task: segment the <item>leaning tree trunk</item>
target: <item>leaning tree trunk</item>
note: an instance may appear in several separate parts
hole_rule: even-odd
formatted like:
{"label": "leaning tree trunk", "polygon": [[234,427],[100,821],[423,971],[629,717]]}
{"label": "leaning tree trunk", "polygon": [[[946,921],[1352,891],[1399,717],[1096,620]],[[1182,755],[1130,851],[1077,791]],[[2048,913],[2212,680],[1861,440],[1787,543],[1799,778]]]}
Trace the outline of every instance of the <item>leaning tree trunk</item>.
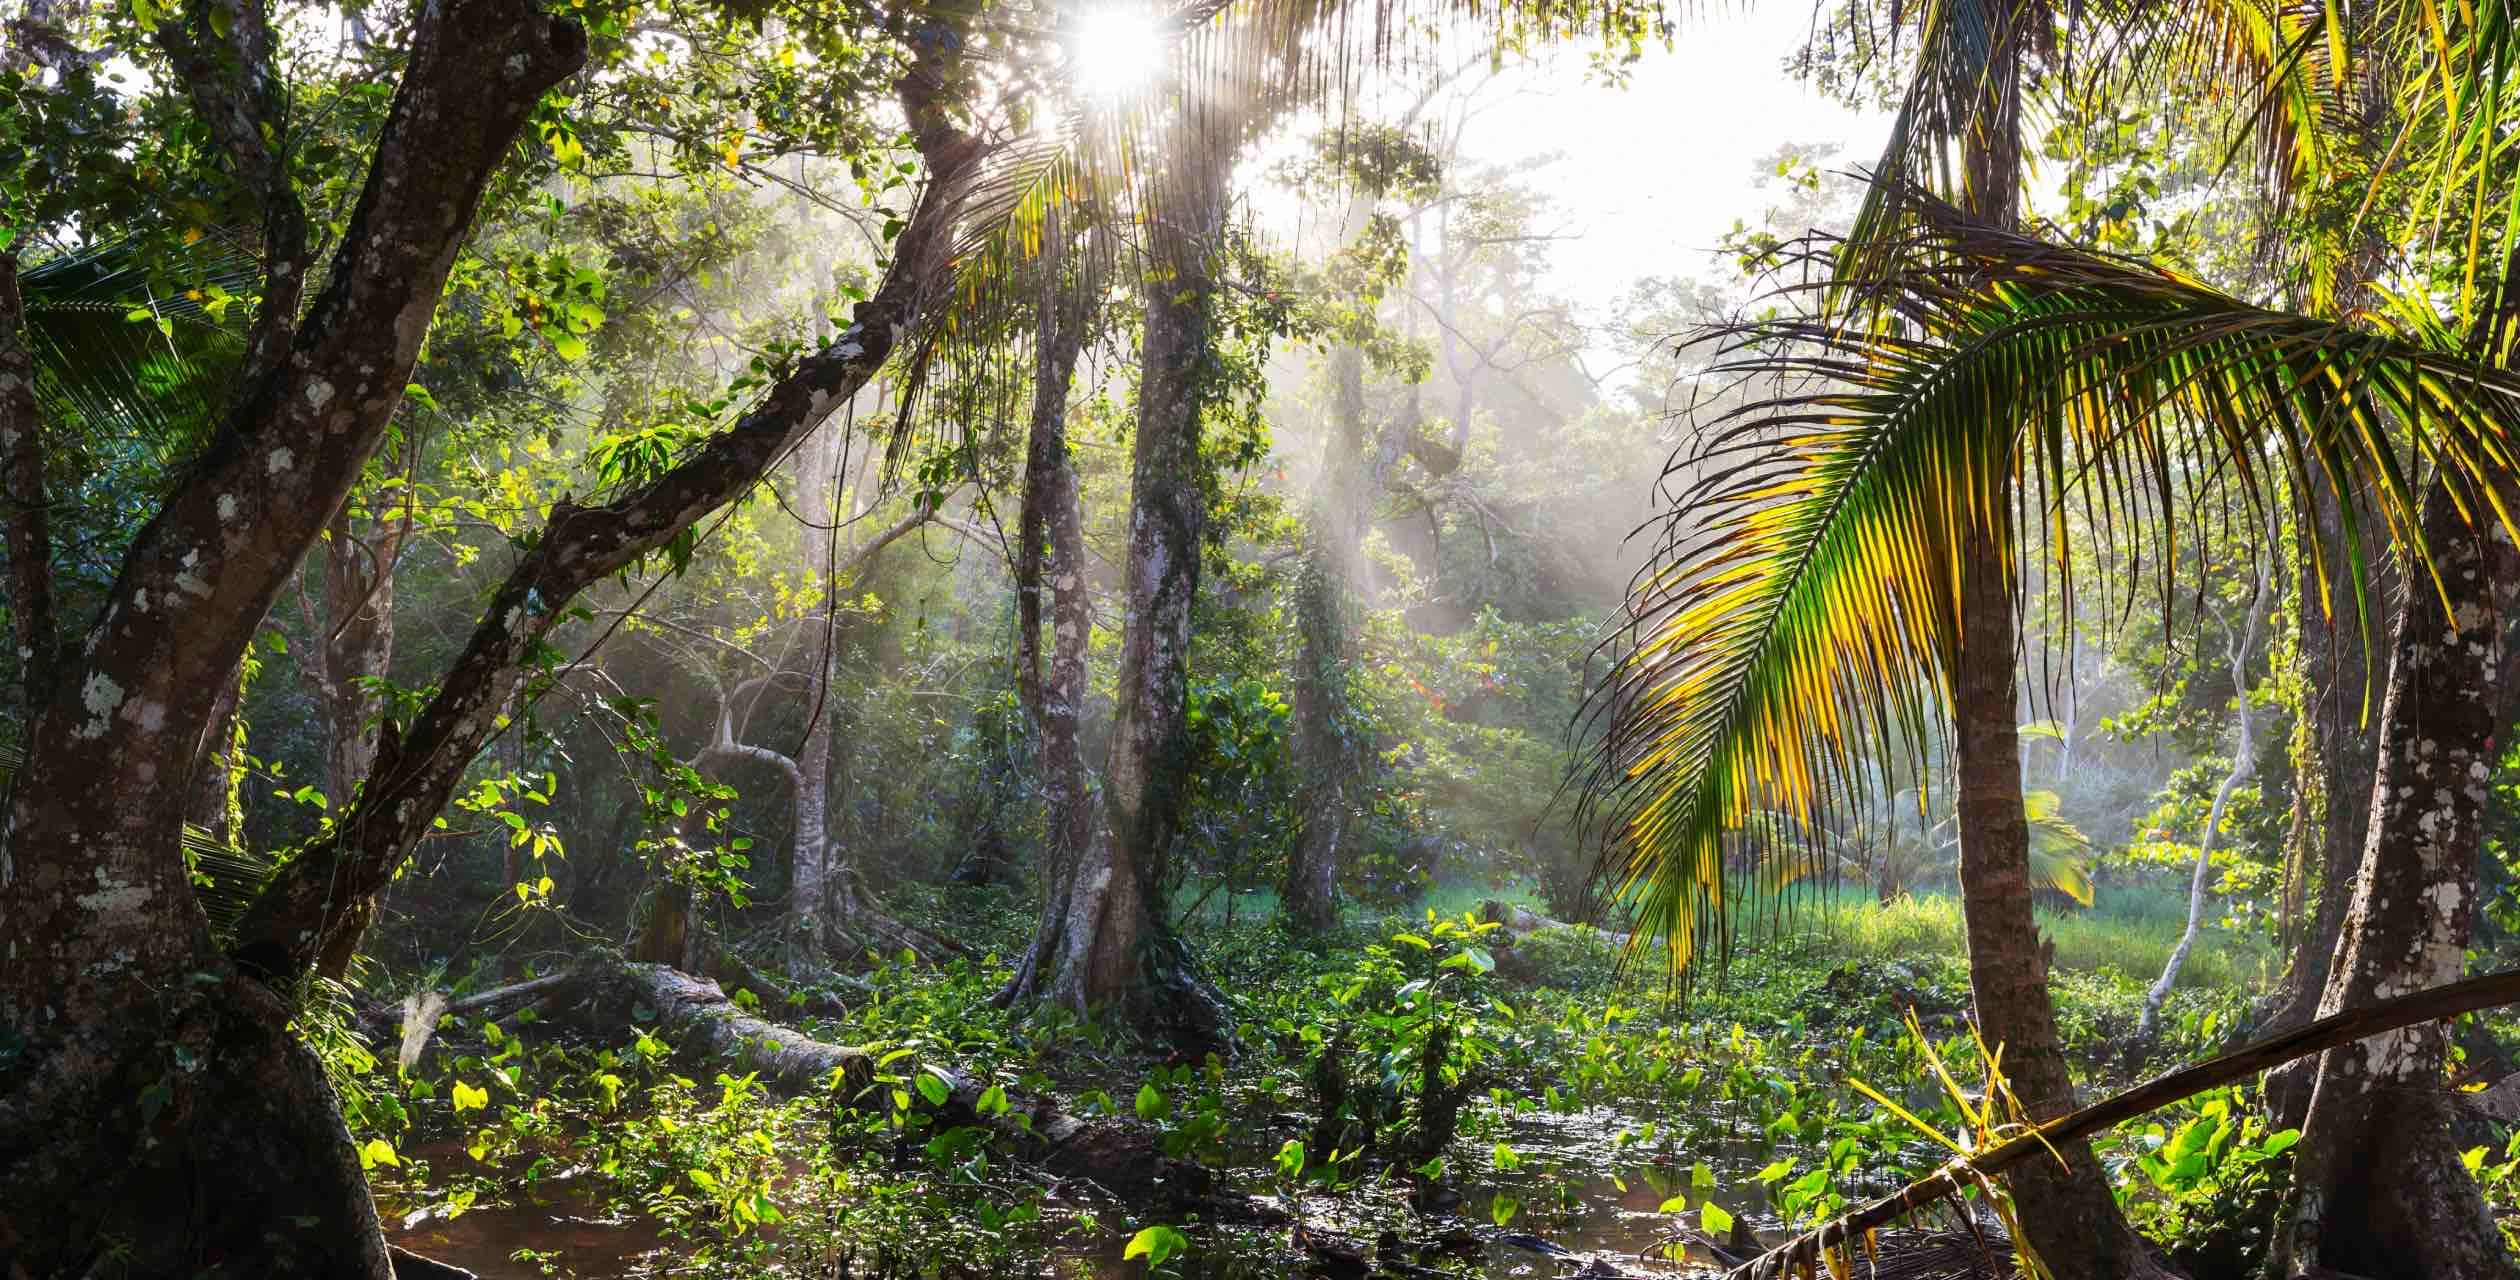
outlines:
{"label": "leaning tree trunk", "polygon": [[[1095,923],[1071,909],[1082,900],[1076,876],[1108,832],[1081,741],[1092,617],[1081,498],[1065,429],[1069,390],[1096,291],[1092,278],[1070,279],[1054,258],[1045,262],[1036,319],[1036,370],[1017,572],[1019,588],[1019,684],[1041,736],[1039,756],[1045,806],[1044,883],[1048,891],[1036,934],[999,999],[1003,1003],[1037,999],[1081,1010],[1087,1006],[1083,977],[1091,963],[1085,947]],[[1041,624],[1040,587],[1045,575],[1052,590],[1052,650],[1045,676],[1039,651]]]}
{"label": "leaning tree trunk", "polygon": [[946,286],[955,225],[989,145],[959,130],[947,102],[958,83],[965,10],[946,9],[920,23],[912,41],[917,53],[896,84],[912,138],[927,163],[927,179],[898,238],[882,284],[837,338],[804,358],[765,391],[745,415],[645,486],[596,506],[562,502],[492,596],[463,652],[442,676],[429,703],[380,748],[377,765],[332,833],[291,861],[257,899],[238,926],[234,955],[252,972],[279,977],[294,973],[362,927],[358,904],[373,897],[414,849],[495,727],[496,712],[524,683],[527,668],[583,588],[632,566],[755,487],[795,444],[857,394],[921,322],[930,299]]}
{"label": "leaning tree trunk", "polygon": [[[2437,569],[2438,595],[2414,574],[2396,621],[2366,848],[2345,918],[2343,952],[2332,967],[2319,1010],[2329,1015],[2462,977],[2476,899],[2475,862],[2481,848],[2503,710],[2503,645],[2520,593],[2520,556],[2501,527],[2470,529],[2445,485],[2427,496],[2421,525]],[[2478,1278],[2519,1276],[2450,1130],[2446,1030],[2436,1021],[2332,1049],[2320,1057],[2296,1159],[2293,1190],[2279,1225],[2278,1255],[2283,1274]],[[2491,506],[2475,505],[2480,521],[2495,522]]]}
{"label": "leaning tree trunk", "polygon": [[[2341,951],[2343,924],[2367,841],[2379,736],[2374,721],[2384,691],[2375,687],[2367,643],[2396,617],[2401,583],[2392,549],[2366,545],[2368,573],[2359,597],[2352,582],[2342,502],[2329,486],[2313,485],[2306,496],[2308,509],[2296,534],[2301,661],[2313,711],[2311,733],[2317,756],[2318,830],[2315,871],[2306,873],[2317,902],[2296,943],[2290,969],[2252,1033],[2272,1035],[2317,1018],[2333,961]],[[2265,1100],[2276,1124],[2298,1128],[2307,1112],[2314,1063],[2304,1061],[2269,1074],[2265,1084]],[[2385,528],[2369,502],[2356,492],[2357,522],[2367,538]],[[2322,556],[2329,574],[2323,587],[2318,568]]]}
{"label": "leaning tree trunk", "polygon": [[1300,773],[1296,830],[1282,896],[1283,911],[1297,927],[1319,933],[1337,921],[1336,887],[1346,842],[1359,756],[1344,727],[1350,563],[1361,536],[1360,470],[1364,431],[1364,360],[1361,348],[1349,343],[1330,357],[1334,404],[1302,563],[1295,581],[1296,667],[1292,703],[1293,750]]}
{"label": "leaning tree trunk", "polygon": [[[259,4],[189,4],[158,22],[157,37],[239,187],[265,205],[265,282],[226,422],[125,554],[101,617],[36,696],[0,862],[0,1255],[13,1275],[307,1274],[385,1280],[391,1269],[362,1173],[321,1067],[290,1028],[291,1002],[243,974],[214,948],[179,845],[196,756],[222,688],[286,580],[355,483],[397,408],[449,268],[485,186],[537,101],[583,62],[583,31],[512,0],[442,0],[417,11],[408,59],[355,208],[329,266],[317,269],[288,167],[289,124],[276,61],[278,37]],[[300,292],[310,275],[325,283],[311,303]]]}
{"label": "leaning tree trunk", "polygon": [[[2000,1056],[2009,1085],[2034,1120],[2047,1121],[2074,1111],[2076,1101],[2047,982],[2047,950],[2038,934],[2029,868],[2029,830],[2021,775],[2017,635],[2016,531],[2010,497],[2011,449],[2004,441],[1976,460],[1982,471],[1977,505],[1959,511],[1958,615],[1949,676],[1955,726],[1953,745],[1961,893],[1978,1030]],[[2108,1179],[2086,1141],[2059,1145],[2060,1160],[2034,1164],[2009,1179],[2024,1240],[2057,1280],[2121,1280],[2153,1274],[2155,1267],[2116,1204]],[[1993,45],[1966,157],[1966,204],[1973,217],[2004,227],[2017,221],[2020,186],[2021,25],[2005,0],[1988,0],[1984,14]]]}
{"label": "leaning tree trunk", "polygon": [[2249,701],[2248,666],[2273,595],[2277,531],[2271,518],[2267,544],[2260,549],[2258,573],[2242,632],[2233,638],[2227,666],[2233,683],[2236,735],[2231,766],[2217,789],[2199,840],[2182,935],[2146,996],[2127,1059],[2131,1070],[2140,1068],[2158,1034],[2159,1016],[2201,932],[2207,899],[2212,851],[2235,792],[2255,774],[2254,714]]}
{"label": "leaning tree trunk", "polygon": [[1222,1006],[1194,975],[1163,914],[1162,884],[1185,797],[1187,662],[1206,520],[1199,454],[1202,398],[1207,388],[1214,259],[1224,228],[1224,185],[1237,148],[1186,123],[1157,193],[1162,215],[1150,237],[1126,575],[1127,600],[1106,800],[1107,819],[1046,901],[1033,973],[1018,976],[1024,988],[1070,1007],[1107,1012],[1186,1044],[1212,1044],[1222,1035]]}

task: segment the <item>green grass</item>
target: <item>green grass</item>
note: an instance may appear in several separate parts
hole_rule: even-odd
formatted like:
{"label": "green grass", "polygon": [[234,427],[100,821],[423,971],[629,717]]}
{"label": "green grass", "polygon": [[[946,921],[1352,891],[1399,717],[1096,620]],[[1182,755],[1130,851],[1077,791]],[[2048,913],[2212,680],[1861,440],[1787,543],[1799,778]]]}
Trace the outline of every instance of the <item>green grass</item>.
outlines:
{"label": "green grass", "polygon": [[[2150,984],[2177,945],[2184,923],[2184,900],[2166,891],[2103,887],[2098,904],[2090,910],[2039,913],[2039,928],[2055,945],[2055,967],[2061,970],[2113,974]],[[1806,933],[1814,944],[1880,960],[1965,955],[1965,935],[1960,901],[1940,892],[1908,896],[1883,905],[1864,892],[1850,891],[1814,893],[1786,928]],[[2268,944],[2208,926],[2182,968],[2177,985],[2183,988],[2256,988],[2278,967],[2279,959]]]}
{"label": "green grass", "polygon": [[[1887,960],[1966,957],[1965,931],[1958,897],[1933,890],[1881,904],[1863,887],[1813,887],[1801,890],[1781,922],[1743,920],[1743,942],[1753,951],[1782,941],[1826,955]],[[2185,895],[2168,887],[2102,886],[2091,910],[2039,911],[2039,928],[2055,945],[2055,967],[2063,972],[2107,975],[2148,987],[2176,946],[2184,923]],[[2281,966],[2281,957],[2262,939],[2237,935],[2208,925],[2182,969],[2177,985],[2181,989],[2259,990]],[[1454,918],[1493,898],[1518,903],[1546,915],[1547,907],[1528,886],[1515,885],[1501,891],[1476,883],[1442,884],[1396,916],[1415,918],[1428,911]],[[1265,922],[1277,912],[1277,893],[1264,888],[1235,896],[1233,918],[1246,923]],[[1215,928],[1226,920],[1226,893],[1212,894],[1191,919],[1196,927]],[[1379,919],[1386,913],[1352,905],[1349,916],[1352,925]],[[1185,893],[1185,904],[1207,886],[1194,884]]]}

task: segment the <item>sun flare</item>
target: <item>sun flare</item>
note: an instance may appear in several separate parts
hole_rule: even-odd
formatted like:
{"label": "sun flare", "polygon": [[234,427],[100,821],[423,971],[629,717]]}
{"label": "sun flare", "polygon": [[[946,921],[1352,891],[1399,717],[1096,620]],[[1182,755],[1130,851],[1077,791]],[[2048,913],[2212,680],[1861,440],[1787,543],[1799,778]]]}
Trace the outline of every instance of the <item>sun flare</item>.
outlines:
{"label": "sun flare", "polygon": [[1123,98],[1144,88],[1153,80],[1164,56],[1164,46],[1153,15],[1146,10],[1124,5],[1097,8],[1082,17],[1070,41],[1070,64],[1078,91],[1097,99]]}

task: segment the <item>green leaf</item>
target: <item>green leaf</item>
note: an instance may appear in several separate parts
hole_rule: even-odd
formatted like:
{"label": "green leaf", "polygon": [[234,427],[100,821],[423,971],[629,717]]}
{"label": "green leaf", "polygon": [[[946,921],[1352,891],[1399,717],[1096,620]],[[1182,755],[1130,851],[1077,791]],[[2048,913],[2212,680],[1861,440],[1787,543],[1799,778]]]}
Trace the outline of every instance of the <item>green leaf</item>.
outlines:
{"label": "green leaf", "polygon": [[1700,1223],[1702,1230],[1711,1235],[1726,1236],[1731,1232],[1734,1220],[1729,1212],[1714,1202],[1708,1201],[1700,1205]]}
{"label": "green leaf", "polygon": [[1158,1121],[1171,1114],[1171,1103],[1152,1083],[1142,1084],[1135,1098],[1134,1110],[1139,1119],[1151,1122]]}
{"label": "green leaf", "polygon": [[379,1166],[398,1166],[400,1162],[391,1143],[381,1138],[375,1138],[362,1145],[358,1153],[363,1169],[372,1169]]}
{"label": "green leaf", "polygon": [[1281,1178],[1291,1181],[1301,1177],[1307,1162],[1307,1152],[1305,1146],[1300,1140],[1290,1139],[1283,1143],[1273,1160],[1274,1167]]}
{"label": "green leaf", "polygon": [[923,1071],[913,1080],[918,1092],[931,1106],[944,1107],[950,1096],[950,1087],[943,1078],[931,1071]]}
{"label": "green leaf", "polygon": [[1141,1230],[1130,1240],[1124,1250],[1124,1260],[1144,1257],[1151,1267],[1160,1267],[1169,1259],[1186,1251],[1190,1244],[1185,1234],[1172,1226],[1156,1225]]}
{"label": "green leaf", "polygon": [[1663,1200],[1658,1207],[1657,1212],[1668,1214],[1677,1214],[1685,1211],[1689,1203],[1686,1196],[1682,1194],[1675,1194]]}
{"label": "green leaf", "polygon": [[459,1114],[467,1111],[486,1107],[489,1096],[486,1090],[457,1080],[453,1085],[451,1094],[454,1110]]}
{"label": "green leaf", "polygon": [[1496,1143],[1492,1151],[1492,1159],[1494,1168],[1500,1171],[1511,1171],[1519,1168],[1521,1163],[1520,1155],[1508,1144],[1501,1141]]}
{"label": "green leaf", "polygon": [[986,1118],[1005,1114],[1011,1107],[1003,1086],[993,1084],[982,1092],[974,1105],[975,1113]]}
{"label": "green leaf", "polygon": [[1491,1201],[1490,1216],[1493,1223],[1500,1227],[1507,1225],[1518,1213],[1521,1206],[1519,1200],[1511,1195],[1499,1194]]}

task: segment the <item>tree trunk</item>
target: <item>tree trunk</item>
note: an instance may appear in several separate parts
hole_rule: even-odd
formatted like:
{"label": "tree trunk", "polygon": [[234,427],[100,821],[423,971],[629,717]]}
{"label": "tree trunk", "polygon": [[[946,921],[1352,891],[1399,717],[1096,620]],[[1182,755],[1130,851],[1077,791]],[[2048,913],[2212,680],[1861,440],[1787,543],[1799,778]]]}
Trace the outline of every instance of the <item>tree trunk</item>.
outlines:
{"label": "tree trunk", "polygon": [[[2489,513],[2490,532],[2470,529],[2446,487],[2438,484],[2427,497],[2422,522],[2442,590],[2436,595],[2416,576],[2396,619],[2367,842],[2345,917],[2343,952],[2332,967],[2319,1009],[2330,1014],[2461,978],[2476,899],[2475,863],[2482,841],[2502,715],[2503,645],[2520,593],[2520,555]],[[2320,1057],[2296,1159],[2293,1192],[2279,1227],[2278,1256],[2283,1274],[2469,1278],[2519,1276],[2473,1179],[2462,1165],[2449,1125],[2446,1028],[2431,1022],[2330,1050]]]}
{"label": "tree trunk", "polygon": [[829,883],[829,807],[831,776],[831,709],[826,706],[831,672],[831,609],[836,608],[838,591],[835,518],[841,434],[827,427],[797,453],[797,507],[808,549],[807,568],[818,588],[826,594],[823,634],[804,638],[806,682],[798,698],[808,717],[794,759],[789,911],[785,964],[793,978],[823,964],[831,943],[827,926],[833,906]]}
{"label": "tree trunk", "polygon": [[881,369],[947,281],[955,225],[988,144],[959,131],[939,93],[953,83],[964,42],[954,17],[928,19],[914,41],[919,53],[897,83],[902,104],[929,174],[895,245],[892,265],[872,298],[857,305],[850,327],[767,389],[743,417],[646,485],[599,506],[556,505],[540,537],[494,593],[465,649],[439,680],[435,697],[380,750],[376,768],[331,836],[294,859],[256,901],[239,927],[236,956],[254,972],[290,974],[361,927],[359,904],[373,897],[421,839],[494,729],[496,712],[524,682],[526,670],[582,588],[629,567],[753,488],[798,441],[853,397]]}
{"label": "tree trunk", "polygon": [[[267,203],[266,279],[242,379],[225,426],[131,546],[85,643],[63,647],[61,676],[29,727],[27,761],[12,789],[0,873],[0,1258],[27,1274],[310,1274],[383,1280],[390,1266],[359,1165],[319,1065],[290,1029],[290,1003],[242,975],[214,948],[179,845],[198,750],[224,685],[278,592],[357,479],[396,409],[447,272],[484,188],[535,102],[584,60],[583,31],[509,0],[443,0],[418,11],[408,61],[345,236],[329,269],[312,272],[293,222],[272,31],[260,5],[192,5],[160,22],[160,39],[239,180]],[[300,317],[298,282],[312,274],[325,286]]]}
{"label": "tree trunk", "polygon": [[2208,890],[2212,850],[2235,791],[2255,773],[2254,717],[2249,702],[2248,664],[2273,595],[2277,531],[2270,516],[2267,544],[2260,549],[2258,574],[2242,632],[2233,638],[2227,666],[2234,686],[2236,735],[2231,765],[2216,792],[2198,845],[2182,936],[2146,996],[2128,1058],[2129,1070],[2139,1070],[2157,1034],[2159,1015],[2201,931]]}
{"label": "tree trunk", "polygon": [[1199,455],[1201,411],[1211,339],[1212,256],[1224,231],[1224,185],[1238,148],[1186,125],[1179,145],[1170,148],[1159,197],[1162,216],[1150,237],[1144,316],[1127,572],[1127,601],[1104,823],[1098,823],[1048,899],[1029,972],[1019,971],[1014,990],[1078,1009],[1111,1013],[1191,1047],[1221,1043],[1223,1010],[1195,975],[1163,915],[1162,880],[1185,797],[1187,661],[1206,519]]}
{"label": "tree trunk", "polygon": [[[807,715],[800,744],[792,753],[739,740],[737,703],[752,698],[786,672],[768,672],[740,684],[720,700],[712,743],[698,755],[701,762],[738,758],[769,766],[786,779],[790,801],[789,904],[785,931],[784,962],[791,978],[803,977],[852,944],[887,954],[903,949],[928,957],[960,950],[957,946],[890,918],[859,884],[852,867],[832,854],[830,833],[832,735],[827,696],[831,666],[829,637],[801,636],[798,643],[809,651],[800,698]],[[933,512],[915,508],[840,559],[833,551],[833,504],[824,486],[837,485],[829,447],[808,450],[799,467],[799,513],[814,544],[806,558],[821,583],[836,594],[839,578],[853,575],[889,545],[932,522]]]}
{"label": "tree trunk", "polygon": [[196,826],[211,840],[225,844],[237,843],[243,836],[232,821],[238,771],[243,767],[243,745],[237,733],[244,688],[243,663],[224,683],[213,704],[201,743],[195,753],[192,790],[187,803],[186,820]]}
{"label": "tree trunk", "polygon": [[[2038,935],[2029,871],[2029,832],[2021,777],[2014,528],[2011,495],[2012,453],[2007,442],[1982,457],[1976,505],[1957,512],[1958,633],[1952,640],[1953,749],[1961,889],[1974,1004],[1980,1033],[1998,1051],[2012,1090],[2036,1121],[2052,1120],[2076,1109],[2047,980],[2047,949]],[[2059,1145],[2064,1168],[2053,1161],[2034,1164],[2009,1179],[2025,1244],[2059,1280],[2118,1280],[2155,1274],[2155,1266],[2117,1208],[2111,1187],[2086,1141]],[[1972,217],[2007,228],[2017,222],[2020,185],[2021,31],[2013,8],[1999,0],[1980,5],[1992,45],[1967,151],[1965,204]]]}
{"label": "tree trunk", "polygon": [[0,528],[5,528],[11,632],[19,668],[22,714],[30,717],[52,691],[54,658],[59,632],[54,607],[44,425],[36,396],[36,371],[25,333],[17,254],[0,250],[0,505]]}
{"label": "tree trunk", "polygon": [[1337,924],[1337,889],[1359,756],[1344,732],[1350,563],[1361,539],[1360,472],[1364,439],[1364,357],[1360,347],[1344,344],[1330,357],[1334,401],[1303,564],[1296,578],[1294,609],[1298,646],[1292,704],[1293,749],[1300,773],[1296,832],[1282,894],[1282,910],[1301,929],[1319,933]]}
{"label": "tree trunk", "polygon": [[[1081,1010],[1086,1004],[1082,975],[1091,964],[1084,943],[1093,933],[1091,918],[1079,920],[1072,909],[1078,873],[1106,832],[1082,740],[1084,702],[1089,693],[1088,656],[1092,619],[1081,499],[1065,427],[1069,390],[1098,281],[1068,279],[1054,262],[1046,265],[1037,311],[1036,372],[1023,504],[1025,525],[1036,528],[1019,555],[1033,566],[1035,584],[1028,612],[1019,615],[1029,644],[1019,672],[1030,670],[1031,709],[1041,734],[1041,783],[1045,798],[1044,911],[1032,941],[999,1001],[1041,1000]],[[1038,583],[1046,551],[1046,576],[1052,588],[1052,650],[1046,678],[1040,673]]]}
{"label": "tree trunk", "polygon": [[362,538],[358,516],[347,503],[329,525],[324,563],[324,609],[307,671],[316,684],[317,705],[325,736],[326,784],[330,800],[337,810],[346,810],[356,788],[373,766],[380,738],[383,700],[372,682],[388,677],[393,653],[395,569],[407,524],[381,519],[371,537]]}
{"label": "tree trunk", "polygon": [[[2315,875],[2306,875],[2317,904],[2298,939],[2288,974],[2253,1031],[2263,1035],[2301,1026],[2317,1016],[2333,961],[2342,949],[2342,927],[2367,841],[2379,737],[2372,718],[2385,691],[2374,685],[2367,640],[2394,621],[2403,589],[2393,548],[2369,546],[2367,584],[2358,598],[2353,582],[2340,500],[2329,486],[2309,486],[2306,517],[2296,533],[2301,651],[2306,686],[2315,702],[2311,729],[2318,759],[2319,823]],[[2308,1109],[2314,1064],[2303,1061],[2268,1075],[2264,1095],[2273,1120],[2282,1127],[2299,1127]],[[2369,539],[2385,527],[2368,501],[2356,493],[2357,523]],[[2323,589],[2316,558],[2324,557],[2330,581]]]}
{"label": "tree trunk", "polygon": [[[1953,682],[1960,881],[1977,1025],[1990,1048],[1999,1051],[2010,1088],[2035,1121],[2053,1120],[2076,1109],[2047,980],[2047,949],[2037,932],[2029,867],[2029,834],[2020,773],[2014,598],[2008,574],[1981,570],[2011,563],[2010,530],[1989,531],[1974,519],[1959,564],[1979,571],[1962,573],[1959,650]],[[2024,1242],[2059,1280],[2116,1280],[2153,1274],[2154,1267],[2117,1208],[2109,1182],[2086,1141],[2058,1144],[2066,1169],[2052,1161],[2032,1162],[2009,1175]]]}

